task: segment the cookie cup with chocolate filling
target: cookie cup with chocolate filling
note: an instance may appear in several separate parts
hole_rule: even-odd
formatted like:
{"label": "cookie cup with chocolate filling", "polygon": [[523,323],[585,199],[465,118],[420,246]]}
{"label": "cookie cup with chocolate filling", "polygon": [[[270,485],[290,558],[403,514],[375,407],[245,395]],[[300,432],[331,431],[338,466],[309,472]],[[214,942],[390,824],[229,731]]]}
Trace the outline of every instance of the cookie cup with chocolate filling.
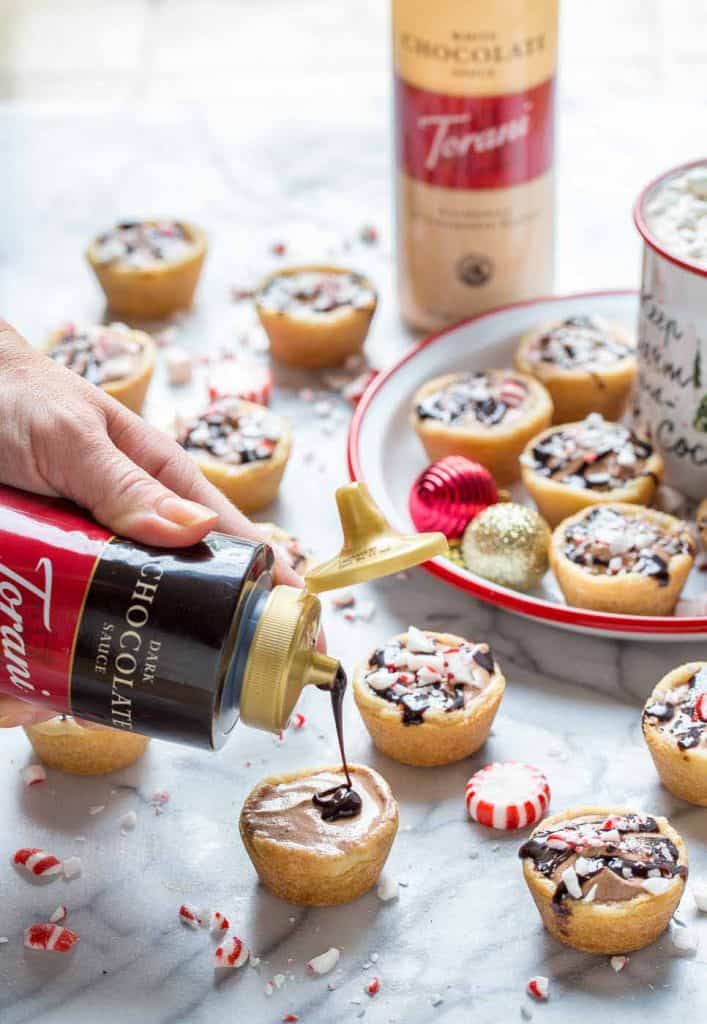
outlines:
{"label": "cookie cup with chocolate filling", "polygon": [[[289,424],[283,417],[277,416],[264,407],[241,399],[223,399],[216,406],[237,407],[239,417],[252,417],[277,423],[277,439],[268,443],[271,449],[267,456],[255,458],[250,461],[231,461],[230,454],[220,455],[209,447],[190,445],[195,421],[189,421],[178,428],[177,435],[179,442],[197,463],[204,476],[240,509],[247,514],[260,510],[275,500],[290,454],[292,441]],[[207,429],[206,422],[209,412],[198,418],[197,426]]]}
{"label": "cookie cup with chocolate filling", "polygon": [[[475,753],[486,741],[505,690],[505,679],[486,644],[477,645],[451,634],[426,631],[423,635],[432,642],[443,658],[445,649],[483,650],[483,660],[488,669],[478,666],[476,677],[479,685],[456,682],[449,674],[449,667],[439,678],[447,680],[447,689],[431,681],[428,689],[403,684],[398,692],[385,687],[385,679],[378,678],[389,669],[370,664],[378,651],[364,664],[358,665],[353,682],[354,699],[373,743],[380,751],[398,762],[414,766],[431,767],[457,762]],[[389,651],[399,644],[405,648],[410,632],[399,635],[379,651]],[[399,673],[392,669],[391,679],[400,679],[411,673],[405,668]],[[466,678],[464,666],[459,666],[458,674]],[[373,685],[367,681],[373,676]]]}
{"label": "cookie cup with chocolate filling", "polygon": [[262,883],[279,898],[300,906],[332,906],[350,902],[362,895],[375,885],[387,858],[398,827],[398,806],[387,783],[374,769],[353,763],[349,768],[354,789],[361,797],[361,811],[355,816],[326,821],[312,800],[316,794],[346,782],[341,767],[333,766],[266,777],[255,786],[243,805],[239,824],[242,840]]}
{"label": "cookie cup with chocolate filling", "polygon": [[281,552],[284,559],[296,573],[304,577],[316,564],[311,552],[303,548],[298,538],[271,521],[257,524],[264,533],[266,541],[272,546],[276,546]]}
{"label": "cookie cup with chocolate filling", "polygon": [[47,766],[69,774],[89,776],[106,774],[130,766],[144,754],[149,743],[149,738],[136,733],[99,726],[85,726],[70,717],[59,716],[47,721],[24,727],[27,736],[37,756]]}
{"label": "cookie cup with chocolate filling", "polygon": [[[377,305],[376,292],[369,280],[363,276],[341,267],[319,264],[296,266],[275,272],[263,280],[256,293],[255,306],[260,321],[268,337],[272,356],[284,364],[310,369],[332,368],[344,364],[348,358],[361,352]],[[302,290],[297,292],[296,281],[303,281]],[[342,283],[337,291],[337,280]],[[327,282],[332,283],[327,291]]]}
{"label": "cookie cup with chocolate filling", "polygon": [[188,250],[177,258],[153,262],[145,266],[136,266],[118,259],[106,260],[101,258],[100,235],[87,247],[86,257],[105,295],[107,306],[113,312],[125,317],[143,319],[158,319],[191,307],[207,251],[207,239],[202,229],[186,221],[173,221],[180,227],[190,244]]}
{"label": "cookie cup with chocolate filling", "polygon": [[609,420],[619,419],[623,415],[637,372],[634,341],[629,332],[619,325],[607,324],[601,328],[609,343],[616,347],[617,356],[613,360],[608,354],[592,357],[589,350],[587,360],[556,360],[551,357],[551,347],[546,356],[541,357],[542,342],[562,328],[569,329],[567,324],[550,323],[532,330],[522,336],[514,357],[514,364],[519,371],[536,377],[549,391],[554,406],[553,423],[559,424],[580,420],[593,411],[600,413]]}
{"label": "cookie cup with chocolate filling", "polygon": [[512,371],[489,370],[492,379],[504,374],[516,389],[515,395],[520,404],[516,407],[508,407],[508,413],[497,422],[485,422],[471,410],[451,420],[419,415],[424,403],[437,393],[445,392],[469,378],[470,374],[458,373],[436,377],[422,386],[413,397],[411,422],[430,460],[435,461],[447,455],[461,455],[485,465],[498,484],[508,484],[517,479],[520,473],[519,457],[528,441],[551,422],[553,407],[548,391],[532,376]]}
{"label": "cookie cup with chocolate filling", "polygon": [[[661,455],[649,446],[650,452],[634,474],[626,477],[619,485],[606,490],[577,486],[570,482],[562,482],[538,472],[534,464],[533,450],[557,432],[580,428],[587,420],[551,427],[531,439],[526,446],[520,458],[522,481],[543,517],[553,528],[565,519],[590,506],[605,503],[627,503],[635,505],[650,505],[664,470],[664,464]],[[607,424],[618,428],[619,424]]]}
{"label": "cookie cup with chocolate filling", "polygon": [[681,799],[700,806],[707,806],[707,661],[683,664],[662,678],[653,691],[644,708],[642,719],[643,734],[661,781],[665,788]]}
{"label": "cookie cup with chocolate filling", "polygon": [[[615,503],[589,507],[562,521],[553,532],[549,553],[550,564],[567,603],[576,607],[622,614],[659,616],[672,614],[694,562],[694,543],[685,523],[670,515],[631,504]],[[621,553],[611,554],[612,535],[590,547],[589,551],[606,549],[604,557],[609,564],[598,563],[596,556],[591,555],[587,565],[574,559],[586,557],[579,554],[569,558],[568,550],[576,550],[570,538],[583,535],[586,527],[592,527],[592,520],[624,525],[626,541],[619,532],[617,547]],[[647,546],[643,549],[628,545],[632,536],[646,538]]]}
{"label": "cookie cup with chocolate filling", "polygon": [[[594,884],[591,879],[583,883],[580,898],[565,897],[560,903],[556,899],[558,882],[540,872],[531,857],[523,855],[523,851],[539,834],[552,832],[553,828],[583,817],[612,818],[636,813],[622,808],[594,806],[581,806],[547,817],[535,828],[528,841],[521,849],[524,877],[546,929],[558,941],[581,952],[609,955],[623,954],[642,949],[657,939],[666,928],[683,895],[688,861],[686,847],[681,837],[664,817],[653,817],[658,831],[657,835],[671,844],[676,856],[673,876],[659,879],[660,869],[653,881],[658,891],[645,891],[639,884],[635,885],[636,895],[631,894],[620,877],[614,875],[606,882],[608,898],[602,899],[598,891],[592,901],[587,898]],[[583,853],[586,858],[592,858],[590,850]]]}
{"label": "cookie cup with chocolate filling", "polygon": [[[145,332],[131,329],[124,325],[110,325],[104,327],[100,324],[82,330],[95,333],[97,340],[101,333],[113,332],[119,327],[131,349],[136,349],[129,357],[115,357],[114,365],[119,358],[126,363],[126,374],[102,381],[96,381],[97,385],[109,395],[134,412],[140,414],[142,410],[154,371],[156,358],[156,347],[151,337]],[[53,331],[48,337],[44,351],[56,361],[61,362],[57,357],[71,340],[71,331],[81,333],[82,329],[70,325]],[[80,374],[92,383],[90,376]],[[69,362],[67,369],[74,369]]]}
{"label": "cookie cup with chocolate filling", "polygon": [[707,551],[707,498],[705,498],[699,504],[696,515],[696,524],[702,545]]}

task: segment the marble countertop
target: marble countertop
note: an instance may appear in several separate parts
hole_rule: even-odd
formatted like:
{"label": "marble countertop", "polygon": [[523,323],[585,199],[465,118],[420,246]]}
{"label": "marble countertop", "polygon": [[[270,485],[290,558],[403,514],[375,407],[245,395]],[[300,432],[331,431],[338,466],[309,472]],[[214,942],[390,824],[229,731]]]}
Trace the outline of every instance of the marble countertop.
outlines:
{"label": "marble countertop", "polygon": [[[0,1020],[4,1023],[84,1024],[94,1020],[193,1024],[231,1018],[266,1024],[294,1012],[303,1024],[344,1021],[506,1024],[527,1009],[537,1021],[643,1020],[651,1013],[672,1021],[680,1009],[706,1013],[707,918],[697,922],[703,946],[694,957],[677,957],[667,936],[639,954],[617,976],[606,958],[576,954],[547,938],[523,882],[517,855],[520,837],[469,824],[464,807],[463,786],[474,769],[494,759],[526,759],[547,772],[553,791],[552,810],[588,802],[625,803],[668,815],[687,841],[693,878],[707,880],[707,813],[673,799],[659,786],[640,734],[640,704],[660,676],[676,664],[703,656],[699,644],[628,643],[559,632],[484,606],[417,570],[405,582],[395,578],[360,588],[376,609],[371,621],[348,622],[325,601],[329,648],[350,668],[366,648],[412,623],[489,639],[510,682],[492,737],[482,752],[468,762],[436,771],[404,768],[375,753],[349,698],[346,721],[351,757],[377,767],[390,782],[401,806],[401,825],[388,868],[403,885],[398,901],[384,905],[373,893],[342,909],[303,910],[281,903],[260,887],[238,837],[237,820],[243,797],[263,774],[336,760],[328,703],[314,692],[302,698],[308,725],[281,741],[241,728],[217,756],[156,742],[137,767],[107,779],[75,780],[50,772],[47,785],[24,789],[19,772],[31,759],[23,734],[0,735],[4,780],[0,793],[0,937]],[[390,263],[389,152],[381,98],[366,94],[343,122],[333,98],[298,117],[250,109],[236,117],[223,108],[49,109],[10,103],[0,106],[0,193],[5,197],[0,245],[0,308],[35,342],[59,321],[102,316],[100,296],[80,253],[88,237],[120,215],[175,211],[206,226],[213,244],[197,306],[177,329],[180,341],[200,353],[260,342],[247,305],[231,303],[228,292],[271,267],[270,244],[284,240],[292,258],[337,257],[360,267],[380,284],[382,301],[371,338],[370,359],[383,366],[411,343],[396,316]],[[638,282],[638,246],[629,220],[630,201],[640,185],[662,167],[693,155],[691,103],[638,103],[605,94],[600,108],[566,94],[560,108],[558,291],[630,286]],[[277,405],[293,415],[297,445],[280,499],[269,513],[324,557],[339,541],[334,502],[310,499],[345,481],[344,440],[348,410],[337,398],[335,420],[322,423],[295,394],[309,379],[277,370]],[[221,909],[262,961],[220,980],[213,975],[211,937],[183,928],[176,915],[182,901]],[[70,957],[35,956],[22,948],[22,929],[64,902],[82,942]],[[8,864],[13,851],[24,844],[83,858],[82,877],[38,886],[19,877]],[[207,370],[201,367],[194,388],[165,397],[159,381],[147,414],[159,422],[197,402]],[[307,978],[304,963],[333,944],[343,950],[338,972],[327,978]],[[549,1003],[530,1004],[524,985],[536,973],[550,976]],[[356,240],[362,224],[378,225],[382,242],[370,248]],[[688,924],[698,917],[688,888],[679,916]],[[169,790],[170,800],[157,816],[149,798],[159,789]],[[135,809],[138,827],[122,836],[120,818]],[[364,983],[376,973],[382,988],[373,1000],[364,994]],[[263,986],[281,972],[286,984],[268,999]],[[662,128],[659,146],[654,131],[657,108]]]}

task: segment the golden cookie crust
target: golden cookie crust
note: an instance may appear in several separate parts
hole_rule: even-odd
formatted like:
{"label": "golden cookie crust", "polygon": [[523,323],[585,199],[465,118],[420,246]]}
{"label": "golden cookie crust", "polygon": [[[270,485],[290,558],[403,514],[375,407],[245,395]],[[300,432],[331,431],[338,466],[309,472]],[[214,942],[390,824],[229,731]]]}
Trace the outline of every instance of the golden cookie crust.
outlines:
{"label": "golden cookie crust", "polygon": [[[363,680],[368,667],[368,661],[360,664],[355,671],[353,682],[353,695],[367,730],[375,746],[386,755],[401,763],[415,766],[428,767],[450,764],[461,760],[476,752],[486,741],[505,689],[505,679],[495,659],[495,670],[488,685],[475,699],[462,709],[448,712],[428,708],[420,725],[408,726],[403,724],[399,707],[375,694]],[[425,630],[425,634],[445,643],[456,646],[469,642],[459,636]],[[404,633],[392,639],[405,641],[408,635]]]}
{"label": "golden cookie crust", "polygon": [[88,776],[105,774],[125,768],[137,761],[145,752],[150,738],[133,732],[113,729],[100,726],[84,727],[71,718],[56,718],[23,728],[39,759],[49,767],[71,774]]}
{"label": "golden cookie crust", "polygon": [[[247,514],[258,511],[275,500],[290,455],[292,443],[290,426],[281,416],[282,432],[271,457],[242,465],[230,465],[213,456],[186,449],[187,453],[193,458],[206,478],[220,490],[234,505]],[[263,407],[240,399],[239,404],[246,412],[262,411]]]}
{"label": "golden cookie crust", "polygon": [[699,504],[696,515],[696,523],[702,546],[707,549],[707,498],[705,498]]}
{"label": "golden cookie crust", "polygon": [[663,786],[677,797],[693,804],[707,807],[707,748],[702,746],[682,751],[670,736],[647,720],[646,710],[649,705],[662,698],[666,692],[682,685],[700,669],[707,666],[707,662],[693,662],[681,665],[667,674],[659,681],[645,705],[642,721],[643,735]]}
{"label": "golden cookie crust", "polygon": [[[618,420],[623,414],[638,371],[636,356],[630,356],[611,364],[598,366],[592,370],[584,368],[566,369],[551,363],[540,363],[529,358],[528,353],[538,339],[557,323],[547,323],[524,334],[521,338],[514,357],[514,364],[518,370],[536,377],[549,391],[554,407],[553,424],[561,424],[583,419],[591,412],[599,412],[608,420]],[[610,324],[609,329],[619,340],[627,344],[633,344],[632,334],[618,324]]]}
{"label": "golden cookie crust", "polygon": [[207,252],[207,240],[204,231],[192,223],[178,220],[192,245],[192,250],[178,260],[146,268],[124,266],[117,261],[103,264],[96,259],[95,240],[86,249],[86,257],[105,295],[108,308],[123,317],[142,319],[159,319],[191,306]]}
{"label": "golden cookie crust", "polygon": [[509,371],[514,378],[521,379],[527,387],[533,403],[522,420],[509,424],[501,423],[492,427],[470,424],[461,427],[440,423],[430,419],[420,419],[415,412],[417,406],[427,395],[446,388],[465,373],[454,373],[436,377],[425,383],[415,394],[412,401],[411,422],[431,462],[448,455],[462,455],[485,466],[498,484],[509,484],[520,476],[519,456],[531,438],[551,423],[553,410],[551,398],[544,386],[532,376],[514,371]]}
{"label": "golden cookie crust", "polygon": [[[669,582],[661,587],[653,578],[635,572],[614,576],[606,574],[592,574],[570,560],[564,553],[564,539],[566,528],[583,519],[593,505],[562,521],[554,530],[549,551],[550,564],[567,603],[575,607],[621,614],[655,616],[672,614],[694,562],[694,554],[682,553],[672,556],[668,564]],[[685,523],[668,514],[645,508],[640,510],[641,518],[660,526],[671,527]],[[613,502],[604,506],[628,514],[635,513],[637,506],[627,503]]]}
{"label": "golden cookie crust", "polygon": [[269,275],[260,283],[255,301],[256,312],[269,339],[271,355],[281,363],[309,369],[333,368],[344,364],[348,358],[359,353],[363,348],[377,304],[376,292],[369,279],[361,275],[374,296],[370,303],[361,307],[347,307],[307,318],[294,317],[289,314],[266,309],[258,300],[258,296],[274,278],[302,273],[349,274],[354,272],[347,268],[323,264],[292,266]]}
{"label": "golden cookie crust", "polygon": [[[636,505],[649,505],[654,497],[657,485],[663,475],[664,465],[662,457],[654,450],[647,460],[641,475],[627,481],[624,486],[605,492],[576,488],[542,476],[529,466],[521,464],[522,481],[545,520],[553,527],[591,505],[626,503]],[[532,449],[559,428],[553,425],[530,439],[525,447],[523,455],[532,458]],[[576,428],[581,426],[581,421],[561,425]]]}
{"label": "golden cookie crust", "polygon": [[358,764],[350,764],[349,768],[352,778],[365,774],[374,780],[385,796],[384,808],[380,819],[364,840],[348,850],[330,854],[314,849],[304,849],[301,845],[293,846],[272,838],[256,835],[248,823],[248,806],[257,800],[262,786],[286,783],[323,771],[340,772],[340,766],[329,766],[266,777],[257,784],[246,799],[239,820],[240,833],[245,847],[262,883],[279,898],[300,906],[334,906],[350,902],[367,892],[375,885],[385,863],[398,828],[398,807],[386,781],[374,769]]}
{"label": "golden cookie crust", "polygon": [[[657,939],[667,926],[681,899],[685,886],[685,880],[677,875],[673,883],[664,893],[656,895],[645,892],[630,900],[608,903],[565,900],[563,906],[568,912],[559,914],[552,902],[555,883],[537,871],[531,858],[524,858],[522,863],[525,880],[545,926],[552,936],[562,943],[582,952],[610,955],[623,954],[643,948]],[[613,806],[589,805],[569,809],[549,816],[537,825],[531,835],[547,830],[556,823],[587,815],[607,816],[636,813],[629,809]],[[681,837],[665,818],[654,816],[661,834],[672,840],[679,852],[679,863],[687,868],[688,860],[686,847]]]}
{"label": "golden cookie crust", "polygon": [[[130,330],[133,340],[139,341],[142,348],[142,355],[138,370],[131,376],[101,385],[103,391],[137,414],[141,413],[153,374],[156,360],[156,347],[150,335],[142,331],[136,330]],[[59,344],[63,337],[63,332],[60,328],[49,335],[45,348],[47,352]]]}

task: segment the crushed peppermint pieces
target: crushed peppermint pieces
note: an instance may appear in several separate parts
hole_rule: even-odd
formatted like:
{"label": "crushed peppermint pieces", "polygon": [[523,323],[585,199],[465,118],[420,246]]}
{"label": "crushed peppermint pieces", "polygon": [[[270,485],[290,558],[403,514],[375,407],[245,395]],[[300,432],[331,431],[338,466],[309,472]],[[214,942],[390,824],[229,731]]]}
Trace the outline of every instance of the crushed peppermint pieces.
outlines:
{"label": "crushed peppermint pieces", "polygon": [[83,867],[81,858],[77,856],[73,856],[66,859],[63,863],[63,872],[66,880],[71,880],[81,875]]}
{"label": "crushed peppermint pieces", "polygon": [[704,883],[694,884],[693,891],[693,899],[698,910],[703,913],[707,913],[707,884]]}
{"label": "crushed peppermint pieces", "polygon": [[307,962],[306,966],[309,973],[319,975],[327,974],[335,968],[339,961],[341,953],[337,947],[332,947],[323,953],[316,956]]}
{"label": "crushed peppermint pieces", "polygon": [[355,595],[350,591],[343,591],[343,592],[331,598],[332,607],[336,610],[343,610],[355,607],[356,601]]}
{"label": "crushed peppermint pieces", "polygon": [[209,929],[211,932],[228,931],[230,924],[228,919],[220,911],[212,911],[209,917]]}
{"label": "crushed peppermint pieces", "polygon": [[619,973],[625,969],[629,962],[629,957],[625,955],[615,955],[610,958],[610,966],[615,973]]}
{"label": "crushed peppermint pieces", "polygon": [[549,997],[549,979],[544,976],[535,976],[528,981],[526,987],[527,994],[538,1001],[546,1001]]}
{"label": "crushed peppermint pieces", "polygon": [[60,874],[62,870],[62,862],[54,856],[38,848],[23,848],[16,851],[13,857],[13,864],[22,867],[31,874],[37,877],[51,877]]}
{"label": "crushed peppermint pieces", "polygon": [[229,969],[240,968],[246,963],[249,957],[249,951],[241,939],[234,936],[226,939],[223,944],[218,947],[214,954],[214,964],[216,968]]}
{"label": "crushed peppermint pieces", "polygon": [[377,895],[380,900],[384,902],[392,901],[397,899],[399,895],[399,884],[397,880],[384,873],[379,879],[377,887]]}
{"label": "crushed peppermint pieces", "polygon": [[167,349],[165,353],[165,365],[168,384],[175,387],[187,386],[192,381],[194,363],[192,355],[187,349],[175,345]]}
{"label": "crushed peppermint pieces", "polygon": [[67,906],[62,904],[57,907],[49,917],[49,922],[53,924],[59,924],[66,920],[68,914],[68,910]]}
{"label": "crushed peppermint pieces", "polygon": [[307,720],[305,715],[299,712],[294,714],[291,723],[292,728],[299,730],[303,729],[305,725]]}
{"label": "crushed peppermint pieces", "polygon": [[137,826],[137,816],[136,811],[132,810],[125,813],[120,820],[120,827],[122,832],[132,831]]}
{"label": "crushed peppermint pieces", "polygon": [[379,977],[374,977],[364,988],[365,993],[369,996],[374,997],[380,990],[381,985]]}
{"label": "crushed peppermint pieces", "polygon": [[89,807],[89,815],[94,816],[100,813],[105,809],[105,804],[101,805],[96,805]]}
{"label": "crushed peppermint pieces", "polygon": [[201,927],[200,911],[194,906],[189,904],[182,904],[179,909],[178,914],[179,918],[182,923],[195,930]]}
{"label": "crushed peppermint pieces", "polygon": [[24,768],[22,772],[22,776],[25,787],[33,786],[45,782],[47,778],[46,772],[42,764],[32,764]]}
{"label": "crushed peppermint pieces", "polygon": [[299,1020],[298,1015],[293,1013],[286,1013],[281,1019],[284,1024],[293,1024]]}
{"label": "crushed peppermint pieces", "polygon": [[677,925],[671,921],[670,930],[670,938],[675,951],[681,955],[691,955],[697,952],[699,945],[699,937],[696,929],[686,926]]}
{"label": "crushed peppermint pieces", "polygon": [[62,953],[66,953],[79,941],[79,937],[72,931],[58,924],[47,923],[35,923],[26,929],[24,935],[24,946],[28,949]]}

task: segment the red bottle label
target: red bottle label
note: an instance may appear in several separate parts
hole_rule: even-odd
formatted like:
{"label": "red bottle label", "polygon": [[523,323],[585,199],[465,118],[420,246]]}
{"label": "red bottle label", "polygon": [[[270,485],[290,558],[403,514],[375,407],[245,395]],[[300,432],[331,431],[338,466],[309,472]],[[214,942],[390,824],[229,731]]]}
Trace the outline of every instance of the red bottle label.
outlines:
{"label": "red bottle label", "polygon": [[70,679],[75,641],[85,599],[96,564],[110,535],[106,530],[82,516],[78,510],[62,502],[41,498],[0,486],[0,693],[26,699],[54,710],[71,711]]}
{"label": "red bottle label", "polygon": [[452,189],[491,189],[521,184],[541,175],[551,167],[553,154],[554,102],[554,77],[530,89],[511,94],[492,96],[456,96],[437,93],[413,86],[396,75],[396,89],[398,166],[414,179],[435,186]]}

